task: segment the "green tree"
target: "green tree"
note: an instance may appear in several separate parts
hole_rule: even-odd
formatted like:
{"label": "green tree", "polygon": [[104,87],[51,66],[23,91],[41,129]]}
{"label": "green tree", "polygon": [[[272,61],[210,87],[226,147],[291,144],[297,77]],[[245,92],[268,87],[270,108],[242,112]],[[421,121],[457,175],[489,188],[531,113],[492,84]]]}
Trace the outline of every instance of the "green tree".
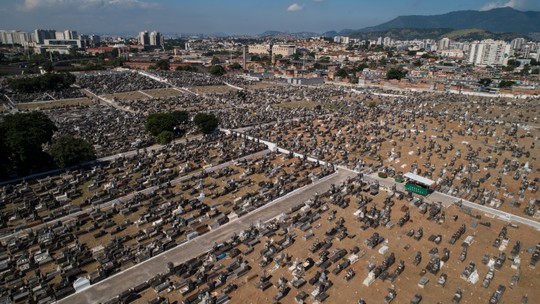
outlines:
{"label": "green tree", "polygon": [[238,63],[234,63],[230,65],[229,68],[235,70],[237,70],[242,69],[242,65]]}
{"label": "green tree", "polygon": [[42,112],[32,112],[28,113],[19,113],[6,115],[0,125],[0,135],[2,135],[3,142],[0,146],[3,146],[1,158],[4,160],[8,158],[11,162],[24,170],[40,167],[42,164],[42,145],[51,141],[53,134],[57,129],[54,123]]}
{"label": "green tree", "polygon": [[52,72],[54,69],[52,63],[50,61],[46,61],[42,66],[43,70],[48,73]]}
{"label": "green tree", "polygon": [[178,66],[174,69],[177,71],[181,71],[196,72],[197,70],[197,68],[193,66],[189,65],[185,66]]}
{"label": "green tree", "polygon": [[343,69],[337,69],[335,73],[335,76],[343,78],[345,78],[349,76],[347,72]]}
{"label": "green tree", "polygon": [[318,70],[323,69],[325,69],[325,66],[318,62],[316,62],[313,64],[313,68]]}
{"label": "green tree", "polygon": [[32,77],[15,78],[11,78],[7,79],[7,83],[10,88],[18,92],[25,93],[31,93],[49,90],[55,91],[65,89],[70,87],[75,81],[75,76],[71,74],[67,73],[51,74],[49,73],[44,75]]}
{"label": "green tree", "polygon": [[492,81],[492,79],[488,78],[482,78],[477,82],[484,87],[486,87],[490,85],[491,85]]}
{"label": "green tree", "polygon": [[221,63],[220,62],[219,58],[214,56],[211,61],[212,66],[213,65],[217,65]]}
{"label": "green tree", "polygon": [[183,124],[188,122],[189,118],[189,113],[185,111],[176,110],[177,111],[173,111],[171,114],[173,117],[176,124],[177,125]]}
{"label": "green tree", "polygon": [[174,138],[174,134],[170,131],[163,131],[156,137],[156,141],[158,144],[165,145],[171,142]]}
{"label": "green tree", "polygon": [[206,134],[212,133],[217,127],[219,123],[217,117],[213,114],[204,113],[200,113],[195,116],[193,121],[200,131]]}
{"label": "green tree", "polygon": [[170,70],[170,66],[169,61],[165,59],[160,59],[162,60],[158,60],[155,65],[157,69],[162,70]]}
{"label": "green tree", "polygon": [[498,86],[498,87],[502,89],[507,88],[511,88],[515,83],[515,81],[507,80],[501,80]]}
{"label": "green tree", "polygon": [[211,67],[209,72],[213,75],[216,76],[221,76],[225,74],[225,69],[220,65],[215,65]]}
{"label": "green tree", "polygon": [[113,48],[113,49],[111,53],[111,57],[113,58],[117,58],[119,56],[119,52],[118,48]]}
{"label": "green tree", "polygon": [[391,68],[387,73],[386,75],[387,79],[395,79],[400,80],[405,77],[407,72],[403,70],[400,68]]}
{"label": "green tree", "polygon": [[166,131],[170,131],[172,132],[176,124],[174,116],[170,114],[166,113],[153,113],[148,116],[145,123],[145,129],[154,137],[158,136],[161,132]]}
{"label": "green tree", "polygon": [[51,147],[49,151],[57,165],[63,168],[69,167],[78,164],[82,162],[96,159],[95,151],[93,146],[81,138],[77,138],[70,135],[64,135],[55,140]]}

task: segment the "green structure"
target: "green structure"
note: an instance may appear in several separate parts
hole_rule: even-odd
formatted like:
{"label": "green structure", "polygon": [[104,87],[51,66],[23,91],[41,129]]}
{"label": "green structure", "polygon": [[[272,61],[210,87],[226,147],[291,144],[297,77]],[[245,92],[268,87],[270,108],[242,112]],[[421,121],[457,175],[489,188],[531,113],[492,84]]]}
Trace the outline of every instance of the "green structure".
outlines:
{"label": "green structure", "polygon": [[405,189],[410,192],[418,194],[425,196],[429,194],[429,189],[419,185],[412,183],[409,182],[405,184]]}
{"label": "green structure", "polygon": [[424,177],[411,173],[407,173],[403,176],[407,179],[407,181],[405,185],[405,189],[410,192],[418,194],[423,196],[427,196],[430,192],[432,187],[435,183],[434,181]]}

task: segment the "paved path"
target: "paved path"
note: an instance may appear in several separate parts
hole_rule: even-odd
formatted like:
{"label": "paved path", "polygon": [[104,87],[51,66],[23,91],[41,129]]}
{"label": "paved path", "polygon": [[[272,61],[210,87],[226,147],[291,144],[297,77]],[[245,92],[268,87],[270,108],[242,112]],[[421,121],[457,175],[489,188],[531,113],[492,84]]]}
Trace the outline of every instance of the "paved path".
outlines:
{"label": "paved path", "polygon": [[106,99],[105,97],[99,96],[87,89],[82,89],[82,90],[87,96],[91,97],[96,98],[109,105],[119,110],[132,113],[135,113],[135,111],[119,105],[118,103],[114,102],[111,100]]}
{"label": "paved path", "polygon": [[258,222],[265,222],[289,211],[291,207],[299,205],[312,198],[317,193],[321,193],[330,189],[332,184],[339,184],[356,175],[352,170],[339,170],[339,171],[312,184],[296,190],[238,219],[228,223],[199,237],[178,246],[146,261],[136,265],[90,287],[90,288],[62,299],[57,303],[95,303],[108,301],[124,291],[148,280],[158,274],[167,272],[167,263],[172,262],[177,265],[207,252],[212,248],[215,243],[220,243],[229,239],[233,234],[243,230]]}

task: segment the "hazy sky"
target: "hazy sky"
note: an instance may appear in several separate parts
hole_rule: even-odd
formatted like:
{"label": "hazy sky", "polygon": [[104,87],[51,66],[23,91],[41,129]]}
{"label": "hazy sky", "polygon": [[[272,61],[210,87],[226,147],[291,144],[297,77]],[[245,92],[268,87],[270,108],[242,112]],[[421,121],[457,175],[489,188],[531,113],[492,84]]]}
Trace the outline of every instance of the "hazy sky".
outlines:
{"label": "hazy sky", "polygon": [[510,6],[520,10],[540,10],[540,0],[190,0],[0,0],[0,29],[8,29],[32,31],[36,28],[48,28],[60,30],[73,29],[81,33],[113,33],[134,34],[143,30],[156,30],[166,33],[201,33],[224,32],[230,34],[254,34],[269,30],[287,31],[291,32],[306,31],[323,33],[330,30],[355,29],[377,25],[401,15],[428,15],[441,14],[458,10],[484,10],[497,7]]}

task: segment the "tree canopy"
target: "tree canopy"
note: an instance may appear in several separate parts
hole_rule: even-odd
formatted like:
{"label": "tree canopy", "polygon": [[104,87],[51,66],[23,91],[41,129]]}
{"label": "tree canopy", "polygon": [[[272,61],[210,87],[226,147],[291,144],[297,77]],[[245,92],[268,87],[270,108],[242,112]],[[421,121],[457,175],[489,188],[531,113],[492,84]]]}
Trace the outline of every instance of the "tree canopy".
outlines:
{"label": "tree canopy", "polygon": [[170,65],[168,60],[164,59],[160,59],[162,60],[158,60],[155,65],[157,69],[162,70],[168,70],[170,69]]}
{"label": "tree canopy", "polygon": [[482,78],[477,82],[481,85],[485,87],[489,86],[490,84],[491,86],[492,80],[493,79],[487,78]]}
{"label": "tree canopy", "polygon": [[210,68],[210,73],[215,76],[221,76],[225,74],[225,69],[220,65],[215,65]]}
{"label": "tree canopy", "polygon": [[339,68],[341,69],[337,69],[335,73],[335,76],[343,78],[345,78],[349,76],[346,70]]}
{"label": "tree canopy", "polygon": [[171,113],[177,125],[183,124],[188,122],[189,118],[189,113],[185,111],[176,110]]}
{"label": "tree canopy", "polygon": [[170,143],[174,138],[174,134],[170,131],[162,131],[156,138],[156,142],[159,144],[164,145]]}
{"label": "tree canopy", "polygon": [[53,134],[58,129],[55,125],[46,115],[41,112],[31,112],[29,113],[19,113],[6,115],[0,123],[0,163],[7,164],[12,169],[15,167],[24,171],[42,166],[42,160],[43,156],[42,145],[51,141]]}
{"label": "tree canopy", "polygon": [[195,72],[199,70],[196,67],[189,65],[185,66],[178,66],[174,69],[177,71],[182,71]]}
{"label": "tree canopy", "polygon": [[57,165],[63,168],[69,167],[80,163],[85,161],[94,160],[96,157],[94,147],[83,139],[74,137],[70,135],[65,135],[56,139],[49,150],[54,160]]}
{"label": "tree canopy", "polygon": [[501,80],[498,86],[498,87],[503,89],[506,88],[511,88],[515,83],[515,81],[507,80]]}
{"label": "tree canopy", "polygon": [[63,89],[68,88],[75,82],[75,76],[71,74],[67,73],[53,74],[47,73],[47,74],[39,76],[32,77],[14,78],[7,79],[7,83],[10,88],[18,92],[25,93],[31,93],[50,90],[54,91]]}
{"label": "tree canopy", "polygon": [[213,132],[217,127],[219,123],[217,117],[213,114],[204,113],[200,113],[195,116],[193,121],[200,131],[206,134],[209,134]]}
{"label": "tree canopy", "polygon": [[161,132],[166,131],[170,131],[172,132],[176,124],[175,117],[168,113],[151,113],[147,118],[145,125],[145,129],[154,137],[158,136]]}
{"label": "tree canopy", "polygon": [[395,79],[400,80],[406,76],[407,72],[400,68],[391,68],[387,73],[386,75],[387,79]]}

